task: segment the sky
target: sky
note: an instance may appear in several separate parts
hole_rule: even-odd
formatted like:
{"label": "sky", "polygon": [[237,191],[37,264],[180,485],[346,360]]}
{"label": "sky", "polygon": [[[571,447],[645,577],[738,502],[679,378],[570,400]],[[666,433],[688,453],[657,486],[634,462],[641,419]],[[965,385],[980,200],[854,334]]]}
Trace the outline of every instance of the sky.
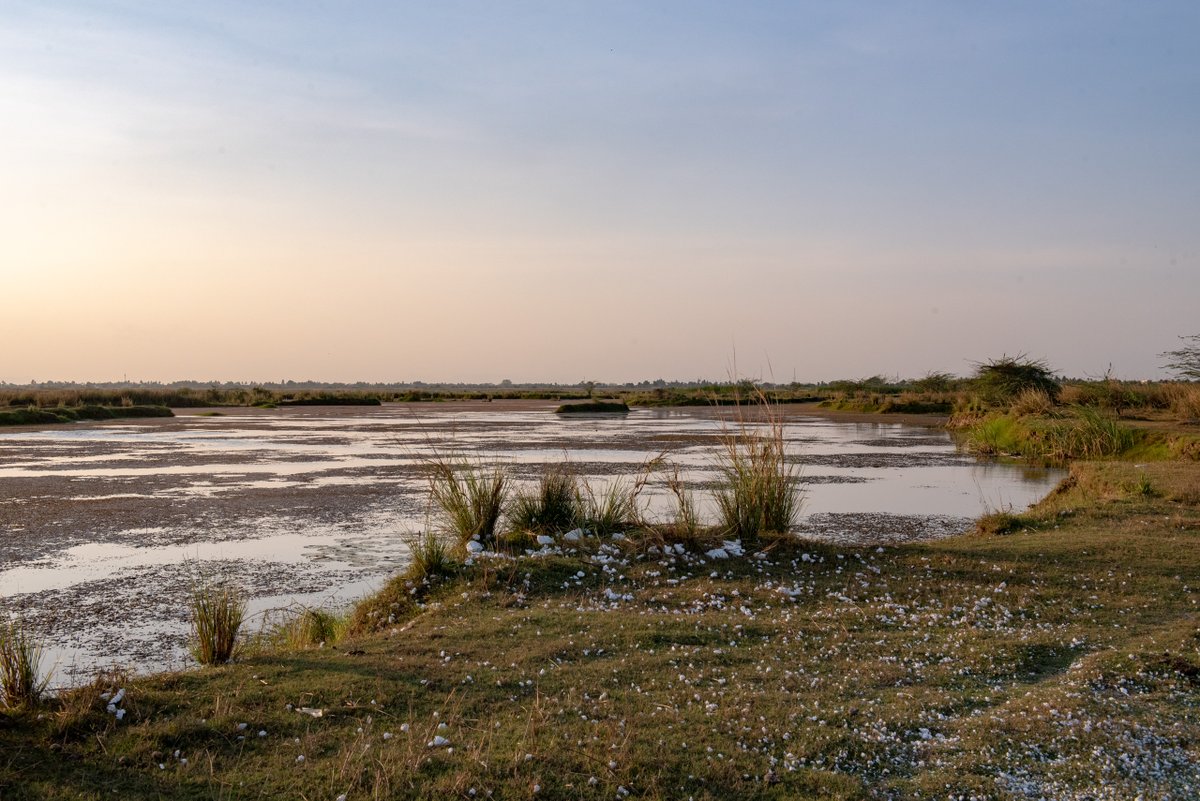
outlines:
{"label": "sky", "polygon": [[601,381],[745,377],[783,382],[970,372],[975,361],[1023,352],[1070,376],[1164,377],[1159,355],[1200,330],[1200,3],[1164,2],[612,2],[5,2],[0,6],[0,381],[60,380]]}

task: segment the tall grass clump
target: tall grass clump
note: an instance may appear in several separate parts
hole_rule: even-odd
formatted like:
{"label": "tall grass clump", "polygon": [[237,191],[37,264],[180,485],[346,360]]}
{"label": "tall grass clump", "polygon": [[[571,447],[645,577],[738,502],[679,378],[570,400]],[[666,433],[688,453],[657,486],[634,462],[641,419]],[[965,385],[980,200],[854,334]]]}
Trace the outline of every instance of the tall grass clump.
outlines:
{"label": "tall grass clump", "polygon": [[611,481],[603,492],[597,492],[590,483],[583,482],[583,489],[579,494],[582,525],[596,535],[605,536],[644,526],[644,521],[639,499],[658,460],[654,459],[644,465],[632,480],[622,476]]}
{"label": "tall grass clump", "polygon": [[1170,411],[1174,415],[1183,420],[1200,420],[1200,385],[1177,384],[1170,387],[1167,393]]}
{"label": "tall grass clump", "polygon": [[790,529],[801,506],[801,495],[798,483],[798,469],[786,459],[783,421],[775,414],[764,397],[759,395],[758,404],[766,419],[762,427],[753,427],[740,412],[737,426],[724,432],[716,466],[723,480],[714,492],[721,525],[727,535],[739,538],[745,542],[753,542],[764,532],[784,533]]}
{"label": "tall grass clump", "polygon": [[336,642],[341,636],[346,627],[345,620],[325,610],[309,607],[303,607],[283,625],[281,631],[284,641],[289,648],[296,650],[317,646],[327,643]]}
{"label": "tall grass clump", "polygon": [[1093,407],[1074,407],[1061,417],[1053,419],[1028,416],[1020,417],[1013,413],[996,414],[978,420],[964,430],[965,445],[978,454],[1019,456],[1051,463],[1062,463],[1072,459],[1096,459],[1121,455],[1137,444],[1137,432]]}
{"label": "tall grass clump", "polygon": [[6,708],[31,708],[37,705],[50,680],[50,674],[39,676],[43,647],[22,621],[17,620],[0,621],[0,700]]}
{"label": "tall grass clump", "polygon": [[246,604],[243,593],[234,587],[224,584],[201,581],[193,588],[191,597],[192,649],[194,656],[201,665],[222,665],[231,661],[237,650],[239,633],[245,618]]}
{"label": "tall grass clump", "polygon": [[514,499],[510,513],[510,525],[519,530],[551,534],[569,531],[584,521],[585,516],[577,477],[565,466],[559,466],[542,475],[536,488],[518,493]]}
{"label": "tall grass clump", "polygon": [[430,584],[440,579],[454,576],[459,566],[445,540],[439,537],[433,532],[415,535],[409,542],[411,560],[404,577],[415,584]]}
{"label": "tall grass clump", "polygon": [[1048,416],[1053,414],[1055,410],[1055,399],[1043,389],[1031,387],[1021,391],[1013,400],[1010,409],[1011,413],[1019,417],[1024,416]]}
{"label": "tall grass clump", "polygon": [[494,543],[497,525],[505,510],[511,484],[507,471],[501,466],[486,468],[466,463],[457,463],[447,460],[437,460],[432,463],[432,474],[430,478],[431,495],[440,515],[443,527],[462,545],[473,539],[489,547]]}
{"label": "tall grass clump", "polygon": [[978,419],[966,428],[964,436],[966,446],[973,452],[988,456],[1011,455],[1026,455],[1029,429],[1012,416],[1004,415],[997,415]]}
{"label": "tall grass clump", "polygon": [[671,517],[666,524],[667,531],[675,541],[692,542],[698,539],[701,532],[701,525],[697,503],[694,492],[683,482],[677,465],[671,465],[671,471],[666,480],[667,488],[672,497],[673,505]]}
{"label": "tall grass clump", "polygon": [[1095,459],[1119,455],[1132,447],[1136,441],[1136,432],[1114,419],[1091,407],[1076,407],[1072,419],[1051,425],[1048,429],[1047,455],[1053,459],[1064,461],[1068,459]]}

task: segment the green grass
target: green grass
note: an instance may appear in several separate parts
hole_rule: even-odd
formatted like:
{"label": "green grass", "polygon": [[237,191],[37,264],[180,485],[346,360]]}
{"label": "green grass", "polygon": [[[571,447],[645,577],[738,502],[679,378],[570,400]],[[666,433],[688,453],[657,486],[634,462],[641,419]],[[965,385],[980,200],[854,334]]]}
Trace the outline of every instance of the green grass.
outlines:
{"label": "green grass", "polygon": [[20,619],[0,620],[0,706],[12,709],[31,708],[38,706],[52,675],[42,673],[41,664],[44,649],[40,641]]}
{"label": "green grass", "polygon": [[334,644],[345,634],[348,626],[348,619],[325,610],[306,606],[289,615],[278,628],[271,639],[281,642],[287,649],[298,650]]}
{"label": "green grass", "polygon": [[239,637],[245,617],[246,605],[243,593],[231,586],[213,581],[203,580],[193,588],[191,598],[192,654],[201,665],[210,666],[226,664],[234,658],[240,644]]}
{"label": "green grass", "polygon": [[596,489],[589,483],[583,483],[579,496],[581,525],[592,534],[605,536],[639,527],[644,523],[639,504],[639,496],[645,485],[648,473],[644,471],[634,478],[616,477],[601,491]]}
{"label": "green grass", "polygon": [[[961,431],[962,440],[967,448],[982,455],[1015,456],[1051,464],[1064,464],[1077,459],[1097,459],[1134,456],[1141,449],[1143,457],[1151,452],[1145,449],[1156,441],[1147,432],[1132,428],[1098,409],[1078,406],[1065,409],[1050,417],[1004,413],[987,415],[973,419]],[[1182,441],[1177,438],[1173,440],[1163,440],[1161,458],[1171,458],[1168,441]]]}

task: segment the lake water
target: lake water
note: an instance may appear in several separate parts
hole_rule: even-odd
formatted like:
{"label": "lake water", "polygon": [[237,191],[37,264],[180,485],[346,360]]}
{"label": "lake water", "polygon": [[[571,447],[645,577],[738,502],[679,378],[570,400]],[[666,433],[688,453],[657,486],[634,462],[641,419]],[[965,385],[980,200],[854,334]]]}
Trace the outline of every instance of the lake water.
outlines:
{"label": "lake water", "polygon": [[[435,453],[506,464],[525,483],[562,461],[598,488],[662,453],[699,492],[714,479],[719,437],[728,426],[713,409],[636,410],[627,416],[565,419],[552,413],[553,403],[497,402],[223,411],[220,417],[182,411],[174,418],[0,432],[0,609],[22,614],[48,642],[60,683],[112,663],[149,671],[188,665],[186,596],[199,575],[221,575],[245,586],[256,619],[302,604],[340,608],[378,587],[407,561],[406,536],[428,527],[427,460]],[[969,529],[973,519],[992,509],[1023,509],[1050,491],[1062,472],[978,460],[959,452],[945,431],[886,422],[850,422],[787,410],[787,452],[800,466],[805,498],[796,533],[853,547],[946,536]],[[664,514],[668,495],[656,476],[643,497],[648,515]]]}

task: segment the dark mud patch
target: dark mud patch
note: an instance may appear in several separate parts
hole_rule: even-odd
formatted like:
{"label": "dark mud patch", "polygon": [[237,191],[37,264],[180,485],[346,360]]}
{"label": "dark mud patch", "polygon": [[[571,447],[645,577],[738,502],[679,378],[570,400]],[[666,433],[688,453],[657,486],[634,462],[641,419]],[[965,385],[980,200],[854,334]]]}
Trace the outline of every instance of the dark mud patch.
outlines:
{"label": "dark mud patch", "polygon": [[968,466],[976,463],[975,458],[964,454],[925,452],[917,453],[857,453],[835,454],[802,454],[788,457],[789,462],[801,465],[858,469],[963,466]]}
{"label": "dark mud patch", "polygon": [[796,530],[798,535],[834,544],[857,547],[883,545],[891,545],[956,536],[970,529],[974,521],[968,517],[946,516],[902,515],[878,513],[819,513],[803,518]]}
{"label": "dark mud patch", "polygon": [[870,477],[839,475],[801,475],[797,481],[801,484],[819,485],[834,484],[854,484],[865,483],[878,480]]}
{"label": "dark mud patch", "polygon": [[854,446],[886,448],[945,448],[950,442],[946,436],[898,436],[894,437],[852,440],[849,444]]}

